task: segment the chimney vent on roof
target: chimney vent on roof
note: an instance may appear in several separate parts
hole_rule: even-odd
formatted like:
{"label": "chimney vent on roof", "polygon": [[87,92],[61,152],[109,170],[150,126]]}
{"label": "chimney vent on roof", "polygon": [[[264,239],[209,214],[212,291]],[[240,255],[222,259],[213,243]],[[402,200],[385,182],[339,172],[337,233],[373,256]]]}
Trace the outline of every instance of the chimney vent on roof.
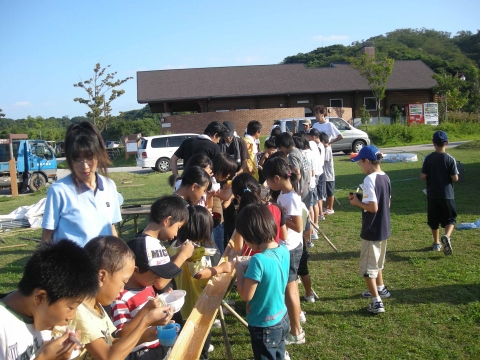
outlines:
{"label": "chimney vent on roof", "polygon": [[362,44],[361,52],[364,53],[368,54],[369,56],[374,58],[375,57],[375,53],[374,42],[372,41],[367,41]]}

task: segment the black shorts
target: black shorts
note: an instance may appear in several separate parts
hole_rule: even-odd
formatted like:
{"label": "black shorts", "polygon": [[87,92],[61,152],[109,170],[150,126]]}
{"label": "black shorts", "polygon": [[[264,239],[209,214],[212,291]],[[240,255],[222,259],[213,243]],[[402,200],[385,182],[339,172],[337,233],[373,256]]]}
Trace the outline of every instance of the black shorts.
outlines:
{"label": "black shorts", "polygon": [[319,177],[317,184],[317,197],[319,201],[322,200],[326,199],[326,188],[325,173],[322,173]]}
{"label": "black shorts", "polygon": [[309,275],[308,265],[307,261],[310,256],[305,246],[303,246],[303,251],[300,260],[297,272],[298,276],[304,276]]}
{"label": "black shorts", "polygon": [[326,193],[327,197],[331,197],[334,196],[335,182],[336,181],[326,181]]}
{"label": "black shorts", "polygon": [[444,228],[445,226],[450,224],[455,226],[457,214],[454,199],[445,199],[427,198],[428,204],[427,219],[427,223],[432,230],[439,230],[439,225]]}

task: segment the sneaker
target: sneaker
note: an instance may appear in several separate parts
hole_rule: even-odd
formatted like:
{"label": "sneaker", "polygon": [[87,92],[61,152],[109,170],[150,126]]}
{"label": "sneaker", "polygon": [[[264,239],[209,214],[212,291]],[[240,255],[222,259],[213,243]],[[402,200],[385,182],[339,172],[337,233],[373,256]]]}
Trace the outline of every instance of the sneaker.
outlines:
{"label": "sneaker", "polygon": [[212,327],[213,328],[221,328],[221,323],[219,319],[217,319],[213,322]]}
{"label": "sneaker", "polygon": [[311,236],[311,240],[317,240],[319,239],[317,233],[314,231]]}
{"label": "sneaker", "polygon": [[324,211],[324,215],[330,215],[335,213],[336,212],[332,209],[327,209]]}
{"label": "sneaker", "polygon": [[289,355],[288,351],[285,351],[284,358],[284,360],[291,360],[290,356]]}
{"label": "sneaker", "polygon": [[304,344],[305,342],[305,333],[302,328],[302,330],[301,333],[299,335],[295,336],[293,335],[289,332],[286,337],[285,339],[285,343],[286,345],[295,344]]}
{"label": "sneaker", "polygon": [[386,311],[382,302],[372,302],[367,308],[368,311],[374,314],[383,313]]}
{"label": "sneaker", "polygon": [[211,344],[210,343],[208,350],[209,353],[214,351],[214,346]]}
{"label": "sneaker", "polygon": [[441,252],[442,245],[440,244],[435,244],[435,242],[432,246],[432,250],[435,251],[439,252],[440,250]]}
{"label": "sneaker", "polygon": [[300,318],[300,323],[306,323],[306,315],[304,311],[301,311],[300,313],[299,320]]}
{"label": "sneaker", "polygon": [[319,215],[319,216],[318,220],[321,221],[325,220],[325,216],[323,215]]}
{"label": "sneaker", "polygon": [[447,255],[452,255],[452,251],[453,251],[451,243],[450,237],[446,235],[443,235],[440,240],[443,245],[443,249],[444,255],[449,256]]}
{"label": "sneaker", "polygon": [[310,293],[310,296],[305,295],[304,297],[305,301],[309,302],[310,303],[315,303],[315,297],[313,293]]}
{"label": "sneaker", "polygon": [[[387,288],[385,286],[384,289],[380,291],[378,291],[379,296],[383,298],[387,298],[391,296],[391,295]],[[362,296],[366,298],[371,298],[372,296],[370,292],[368,291],[364,291],[366,292],[362,292]]]}
{"label": "sneaker", "polygon": [[311,248],[315,246],[312,241],[308,241],[307,245],[309,249],[310,248]]}

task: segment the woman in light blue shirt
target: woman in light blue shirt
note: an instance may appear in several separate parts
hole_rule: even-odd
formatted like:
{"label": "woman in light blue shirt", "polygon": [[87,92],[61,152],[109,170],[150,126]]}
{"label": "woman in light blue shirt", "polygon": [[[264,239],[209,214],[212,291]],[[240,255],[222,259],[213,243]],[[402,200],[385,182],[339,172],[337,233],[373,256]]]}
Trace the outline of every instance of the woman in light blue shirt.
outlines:
{"label": "woman in light blue shirt", "polygon": [[[67,131],[65,142],[65,150],[66,158],[71,174],[53,184],[48,191],[42,227],[42,241],[55,241],[66,238],[83,246],[91,239],[100,235],[117,235],[114,224],[121,221],[120,207],[115,183],[107,177],[107,165],[111,163],[106,153],[103,140],[97,128],[92,124],[86,121],[81,123],[71,125]],[[98,175],[97,169],[104,175]]]}

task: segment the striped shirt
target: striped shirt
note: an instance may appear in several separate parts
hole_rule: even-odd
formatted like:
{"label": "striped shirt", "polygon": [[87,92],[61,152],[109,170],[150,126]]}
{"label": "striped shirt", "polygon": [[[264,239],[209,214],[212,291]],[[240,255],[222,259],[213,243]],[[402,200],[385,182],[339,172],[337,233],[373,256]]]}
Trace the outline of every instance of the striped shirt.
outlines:
{"label": "striped shirt", "polygon": [[[119,297],[111,304],[111,313],[114,324],[117,328],[117,331],[122,329],[124,324],[131,320],[142,308],[149,300],[149,297],[155,297],[156,295],[152,286],[148,286],[142,289],[132,289],[126,288],[121,292]],[[146,342],[136,346],[132,351],[133,352],[146,348],[154,348],[158,346],[160,341],[156,340],[152,342]]]}

